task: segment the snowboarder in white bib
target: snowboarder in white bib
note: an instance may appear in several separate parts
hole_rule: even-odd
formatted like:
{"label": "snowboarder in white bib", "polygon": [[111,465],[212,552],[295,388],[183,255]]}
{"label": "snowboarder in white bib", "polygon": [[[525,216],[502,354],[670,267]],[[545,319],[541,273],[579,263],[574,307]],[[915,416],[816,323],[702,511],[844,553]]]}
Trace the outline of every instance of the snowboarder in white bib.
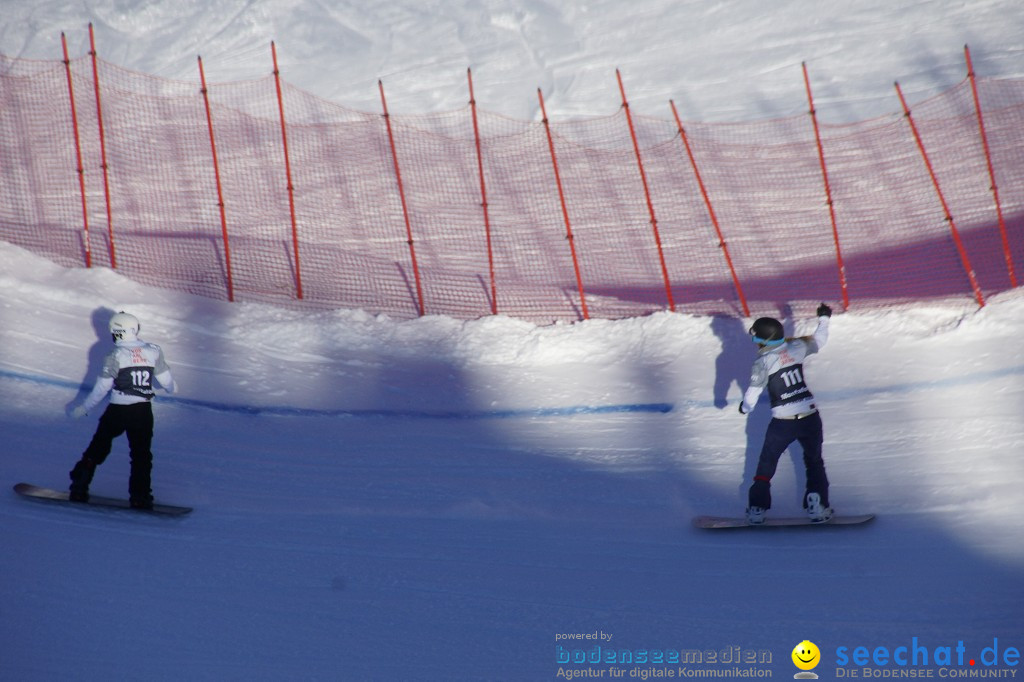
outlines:
{"label": "snowboarder in white bib", "polygon": [[806,475],[806,488],[803,503],[811,522],[827,522],[833,515],[828,496],[829,485],[822,456],[823,432],[821,419],[813,396],[805,381],[803,362],[806,357],[819,351],[827,342],[831,308],[823,303],[817,308],[818,324],[812,336],[786,339],[781,322],[767,317],[757,319],[749,330],[752,340],[759,348],[759,355],[753,364],[750,383],[739,406],[740,414],[750,414],[766,387],[770,397],[772,418],[768,426],[752,484],[748,494],[747,520],[754,525],[764,522],[767,510],[771,508],[771,481],[782,453],[796,440],[802,446]]}
{"label": "snowboarder in white bib", "polygon": [[79,418],[98,405],[109,392],[111,396],[110,403],[100,418],[93,438],[71,472],[70,500],[87,503],[89,496],[89,487],[97,466],[105,461],[111,450],[113,439],[126,433],[130,451],[129,496],[133,508],[152,508],[153,500],[151,488],[153,417],[151,401],[154,395],[154,379],[167,393],[174,393],[176,386],[160,346],[138,339],[139,321],[132,315],[120,312],[112,316],[109,326],[115,348],[106,358],[93,388],[83,403],[72,411],[72,416]]}

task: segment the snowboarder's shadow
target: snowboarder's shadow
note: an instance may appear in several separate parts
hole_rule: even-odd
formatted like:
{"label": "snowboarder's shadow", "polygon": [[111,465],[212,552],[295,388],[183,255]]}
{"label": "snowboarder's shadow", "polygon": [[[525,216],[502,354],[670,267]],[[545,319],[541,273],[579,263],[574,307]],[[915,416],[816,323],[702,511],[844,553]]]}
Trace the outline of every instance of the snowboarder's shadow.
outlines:
{"label": "snowboarder's shadow", "polygon": [[751,343],[742,320],[727,315],[715,315],[711,321],[711,329],[721,344],[721,351],[715,359],[715,378],[713,392],[714,407],[724,409],[729,406],[728,393],[734,382],[742,393],[749,383],[751,356],[750,358]]}
{"label": "snowboarder's shadow", "polygon": [[111,349],[111,343],[109,327],[109,321],[116,311],[106,307],[101,307],[94,310],[91,316],[91,321],[97,339],[91,346],[88,352],[86,369],[76,394],[65,407],[68,413],[76,406],[81,403],[92,389],[92,383],[99,375],[104,361]]}

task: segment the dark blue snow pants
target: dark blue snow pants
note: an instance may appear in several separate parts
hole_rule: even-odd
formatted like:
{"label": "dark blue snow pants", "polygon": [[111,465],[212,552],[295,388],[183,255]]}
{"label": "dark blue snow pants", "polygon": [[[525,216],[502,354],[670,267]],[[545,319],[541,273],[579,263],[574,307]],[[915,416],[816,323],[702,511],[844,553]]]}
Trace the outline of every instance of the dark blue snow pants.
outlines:
{"label": "dark blue snow pants", "polygon": [[799,442],[803,450],[803,457],[806,470],[806,491],[804,497],[804,506],[806,506],[806,494],[813,492],[818,493],[824,506],[829,506],[828,495],[829,485],[822,456],[823,432],[822,422],[819,414],[816,412],[801,419],[788,419],[774,418],[769,422],[754,478],[754,482],[748,493],[749,505],[769,509],[771,505],[770,483],[775,473],[780,457],[793,442]]}

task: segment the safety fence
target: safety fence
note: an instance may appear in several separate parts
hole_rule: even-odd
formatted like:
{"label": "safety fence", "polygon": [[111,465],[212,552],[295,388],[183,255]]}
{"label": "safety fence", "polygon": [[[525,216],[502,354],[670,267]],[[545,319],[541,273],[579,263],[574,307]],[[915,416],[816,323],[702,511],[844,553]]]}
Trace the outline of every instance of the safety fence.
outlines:
{"label": "safety fence", "polygon": [[806,68],[807,115],[734,124],[687,122],[671,100],[657,116],[631,111],[624,82],[618,79],[622,105],[614,115],[577,120],[517,121],[477,107],[468,70],[466,108],[419,115],[389,115],[384,84],[380,84],[381,112],[353,111],[290,86],[278,72],[273,45],[268,52],[268,76],[245,82],[207,84],[199,58],[196,83],[162,79],[125,69],[91,54],[69,59],[61,62],[0,58],[0,238],[70,267],[110,267],[132,280],[213,298],[317,307],[359,308],[400,318],[439,313],[465,319],[498,313],[541,322],[640,315],[659,310],[741,315],[805,312],[822,299],[850,309],[961,295],[978,301],[1018,284],[1014,266],[1024,249],[1024,81],[975,78],[965,49],[965,81],[938,96],[910,104],[896,84],[892,115],[835,126],[819,121]]}

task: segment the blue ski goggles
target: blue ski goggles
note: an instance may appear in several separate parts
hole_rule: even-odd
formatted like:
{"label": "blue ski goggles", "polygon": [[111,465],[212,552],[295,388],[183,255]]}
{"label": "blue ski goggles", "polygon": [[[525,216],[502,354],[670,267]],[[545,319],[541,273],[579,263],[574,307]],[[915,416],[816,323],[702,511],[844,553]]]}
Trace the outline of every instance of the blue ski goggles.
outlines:
{"label": "blue ski goggles", "polygon": [[785,339],[768,340],[752,335],[752,341],[757,344],[766,346],[771,347],[775,346],[780,345],[785,342]]}
{"label": "blue ski goggles", "polygon": [[785,338],[772,340],[764,339],[756,335],[752,327],[748,331],[753,342],[760,345],[771,347],[778,346],[785,342]]}

